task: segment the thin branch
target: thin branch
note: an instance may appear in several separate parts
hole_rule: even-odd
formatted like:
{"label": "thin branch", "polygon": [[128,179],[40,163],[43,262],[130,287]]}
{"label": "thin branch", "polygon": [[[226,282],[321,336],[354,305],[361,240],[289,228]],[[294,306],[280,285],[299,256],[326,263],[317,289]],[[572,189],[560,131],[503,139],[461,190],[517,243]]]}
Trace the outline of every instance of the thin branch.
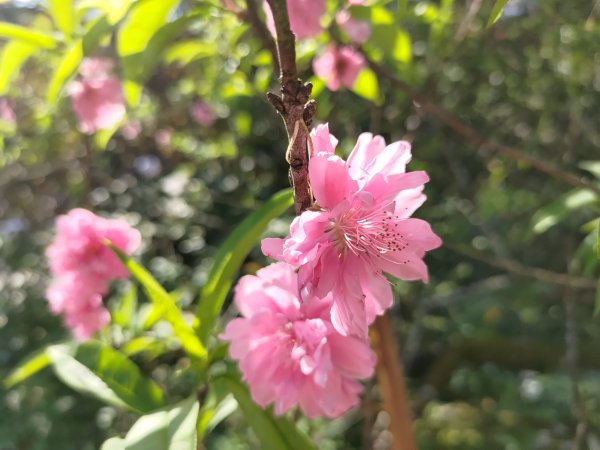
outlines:
{"label": "thin branch", "polygon": [[385,315],[377,318],[374,324],[372,334],[373,346],[376,350],[378,359],[377,366],[377,378],[384,404],[384,408],[390,416],[390,424],[389,428],[392,436],[391,450],[417,450],[414,434],[412,428],[412,413],[402,366],[400,359],[400,355],[392,329],[389,311]]}
{"label": "thin branch", "polygon": [[596,281],[592,279],[563,273],[559,273],[540,268],[532,267],[524,265],[517,261],[511,259],[495,257],[491,255],[478,251],[466,246],[460,245],[455,245],[446,243],[444,247],[475,260],[480,261],[488,265],[499,268],[518,275],[537,279],[552,284],[566,286],[573,288],[586,289],[596,289]]}
{"label": "thin branch", "polygon": [[514,148],[488,141],[473,128],[448,111],[425,97],[378,63],[372,60],[363,50],[359,48],[369,66],[379,79],[384,79],[398,89],[406,93],[421,109],[437,119],[457,133],[484,150],[491,152],[497,152],[510,159],[527,163],[533,168],[549,175],[570,185],[588,189],[600,195],[600,188],[597,184],[547,162],[543,161]]}
{"label": "thin branch", "polygon": [[271,93],[267,93],[267,98],[284,120],[289,143],[285,158],[290,166],[290,176],[294,191],[295,205],[296,214],[300,214],[311,206],[313,202],[308,176],[308,162],[307,141],[309,137],[309,129],[316,109],[314,100],[309,101],[312,88],[311,83],[303,83],[298,77],[296,65],[295,38],[290,27],[286,0],[267,0],[273,15],[276,32],[276,43],[280,72],[280,96]]}

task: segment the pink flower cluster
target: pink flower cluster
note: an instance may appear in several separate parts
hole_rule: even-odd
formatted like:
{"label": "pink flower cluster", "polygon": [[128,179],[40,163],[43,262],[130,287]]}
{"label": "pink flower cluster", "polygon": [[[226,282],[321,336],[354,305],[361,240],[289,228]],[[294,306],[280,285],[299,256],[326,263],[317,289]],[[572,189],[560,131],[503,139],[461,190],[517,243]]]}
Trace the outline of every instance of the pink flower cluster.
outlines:
{"label": "pink flower cluster", "polygon": [[80,79],[72,82],[67,89],[71,98],[71,102],[78,121],[80,130],[86,134],[93,134],[99,130],[111,129],[124,119],[126,111],[121,84],[119,79],[111,75],[112,65],[111,60],[100,58],[85,58],[80,67]]}
{"label": "pink flower cluster", "polygon": [[124,220],[113,220],[100,217],[85,209],[73,209],[68,214],[59,216],[56,223],[57,233],[54,241],[46,250],[51,272],[56,279],[48,289],[46,294],[51,310],[54,314],[63,314],[67,326],[79,340],[89,339],[94,333],[110,322],[110,313],[103,307],[102,296],[108,292],[109,282],[114,279],[128,278],[128,271],[115,254],[106,246],[105,241],[109,241],[116,247],[125,253],[130,254],[137,249],[141,242],[141,237],[138,231],[132,228]]}
{"label": "pink flower cluster", "polygon": [[358,75],[365,65],[365,60],[362,54],[348,46],[341,46],[329,45],[321,55],[313,61],[313,70],[318,77],[325,81],[327,88],[333,91],[336,91],[343,87],[351,89],[356,81]]}
{"label": "pink flower cluster", "polygon": [[406,172],[406,167],[412,156],[409,142],[399,141],[387,145],[382,137],[366,133],[361,134],[347,161],[334,154],[338,141],[329,132],[327,125],[319,125],[311,134],[315,153],[309,164],[309,177],[316,204],[293,221],[289,236],[284,239],[267,238],[262,243],[263,253],[280,261],[258,272],[256,276],[242,277],[235,291],[235,302],[243,316],[229,323],[222,337],[230,342],[230,357],[240,361],[240,368],[254,398],[260,405],[275,403],[275,412],[280,414],[297,404],[310,418],[319,415],[338,416],[357,403],[361,389],[357,381],[371,376],[375,360],[367,341],[367,327],[393,304],[392,288],[385,272],[403,280],[428,280],[427,267],[423,261],[426,252],[440,246],[442,242],[426,221],[409,217],[426,200],[422,190],[428,179],[426,172]]}

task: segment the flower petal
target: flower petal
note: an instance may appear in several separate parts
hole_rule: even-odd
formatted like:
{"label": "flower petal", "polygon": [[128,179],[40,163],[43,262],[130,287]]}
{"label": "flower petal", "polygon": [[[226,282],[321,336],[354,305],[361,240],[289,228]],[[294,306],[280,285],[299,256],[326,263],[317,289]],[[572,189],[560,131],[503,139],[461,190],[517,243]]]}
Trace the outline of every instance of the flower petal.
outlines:
{"label": "flower petal", "polygon": [[309,169],[310,183],[316,200],[319,206],[328,209],[334,208],[337,204],[343,201],[345,197],[356,190],[356,184],[350,177],[343,160],[335,155],[329,155],[325,153],[321,153],[312,158],[309,163]]}

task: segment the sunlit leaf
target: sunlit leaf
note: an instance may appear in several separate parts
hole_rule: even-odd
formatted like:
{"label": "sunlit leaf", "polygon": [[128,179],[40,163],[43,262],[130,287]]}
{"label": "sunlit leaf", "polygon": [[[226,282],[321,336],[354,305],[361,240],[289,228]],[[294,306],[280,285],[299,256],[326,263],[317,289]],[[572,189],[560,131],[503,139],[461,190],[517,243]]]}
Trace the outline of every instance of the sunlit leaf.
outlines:
{"label": "sunlit leaf", "polygon": [[65,85],[75,74],[83,58],[82,40],[76,40],[69,50],[63,55],[52,77],[48,87],[47,98],[49,103],[54,103],[57,99],[62,89]]}
{"label": "sunlit leaf", "polygon": [[246,386],[236,377],[228,375],[223,375],[214,379],[212,383],[223,389],[232,393],[240,408],[246,420],[254,431],[261,444],[261,449],[266,450],[316,450],[316,447],[311,443],[310,439],[285,417],[277,417],[269,410],[265,410],[254,403]]}
{"label": "sunlit leaf", "polygon": [[498,21],[502,14],[503,10],[505,6],[508,2],[508,0],[496,0],[489,18],[487,24],[488,27],[492,25],[496,22]]}
{"label": "sunlit leaf", "polygon": [[197,450],[196,424],[199,408],[197,397],[193,395],[179,403],[144,416],[138,419],[124,438],[111,438],[101,446],[101,450]]}
{"label": "sunlit leaf", "polygon": [[117,324],[125,328],[133,328],[137,304],[137,288],[133,285],[123,293],[118,300],[118,302],[112,312],[112,321]]}
{"label": "sunlit leaf", "polygon": [[377,77],[371,69],[365,68],[360,72],[352,89],[353,92],[362,97],[381,105],[382,100]]}
{"label": "sunlit leaf", "polygon": [[410,63],[412,59],[412,53],[411,40],[409,34],[403,30],[399,29],[396,38],[393,54],[394,59],[402,63]]}
{"label": "sunlit leaf", "polygon": [[208,280],[202,289],[196,315],[198,320],[195,325],[199,334],[205,342],[213,327],[241,265],[250,251],[256,244],[271,220],[281,214],[293,204],[293,195],[289,188],[274,195],[271,199],[245,219],[231,234],[220,247],[208,276]]}
{"label": "sunlit leaf", "polygon": [[165,52],[164,58],[166,63],[170,64],[176,62],[182,65],[186,65],[194,60],[211,56],[215,54],[216,47],[214,42],[206,42],[197,39],[193,40],[187,40],[178,42],[174,44],[167,50]]}
{"label": "sunlit leaf", "polygon": [[138,367],[123,354],[98,342],[90,341],[78,346],[63,344],[50,346],[47,351],[56,374],[63,382],[76,391],[92,395],[109,404],[127,408],[142,413],[151,411],[164,406],[163,394],[159,386],[150,379],[142,375]]}
{"label": "sunlit leaf", "polygon": [[171,325],[175,334],[180,340],[182,348],[191,356],[203,360],[208,356],[205,348],[200,340],[194,332],[191,326],[186,323],[179,309],[172,298],[152,276],[148,271],[114,247],[111,248],[117,253],[132,275],[142,286],[148,297],[161,312],[161,316]]}
{"label": "sunlit leaf", "polygon": [[576,189],[561,197],[554,202],[542,208],[535,213],[532,219],[532,228],[534,233],[543,233],[558,223],[569,215],[573,211],[594,203],[598,201],[598,197],[593,191],[581,189]]}
{"label": "sunlit leaf", "polygon": [[51,49],[57,46],[58,40],[47,34],[32,30],[33,29],[5,22],[0,22],[0,38],[4,38],[18,40],[31,45],[41,48]]}
{"label": "sunlit leaf", "polygon": [[106,15],[103,15],[86,24],[86,31],[82,39],[82,46],[84,55],[87,56],[91,55],[94,50],[99,46],[104,38],[107,37],[112,30],[112,26],[108,21]]}
{"label": "sunlit leaf", "polygon": [[581,168],[589,172],[594,175],[594,176],[600,180],[600,161],[584,161],[579,164]]}
{"label": "sunlit leaf", "polygon": [[83,0],[79,2],[79,10],[90,9],[97,9],[104,12],[109,23],[111,24],[115,24],[125,17],[131,6],[136,0]]}
{"label": "sunlit leaf", "polygon": [[6,44],[3,48],[0,58],[0,95],[6,94],[12,81],[23,64],[38,48],[38,47],[22,41],[16,40]]}
{"label": "sunlit leaf", "polygon": [[70,36],[74,34],[76,23],[76,15],[74,7],[74,0],[49,0],[50,12],[57,27],[62,31],[65,36]]}
{"label": "sunlit leaf", "polygon": [[45,349],[34,353],[18,364],[16,368],[4,379],[4,384],[6,388],[10,388],[19,383],[29,378],[51,364],[51,361]]}

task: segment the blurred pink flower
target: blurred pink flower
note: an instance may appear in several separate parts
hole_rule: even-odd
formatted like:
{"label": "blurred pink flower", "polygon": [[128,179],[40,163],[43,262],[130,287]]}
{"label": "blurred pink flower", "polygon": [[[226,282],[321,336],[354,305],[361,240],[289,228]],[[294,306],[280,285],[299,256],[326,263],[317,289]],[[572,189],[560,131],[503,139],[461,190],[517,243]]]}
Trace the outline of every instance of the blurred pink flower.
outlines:
{"label": "blurred pink flower", "polygon": [[308,417],[314,418],[318,416],[337,417],[358,403],[358,396],[363,388],[357,380],[371,377],[376,359],[367,341],[351,336],[342,336],[335,331],[329,320],[330,299],[303,302],[299,299],[297,276],[293,268],[285,263],[276,263],[258,271],[256,276],[243,276],[236,287],[234,300],[243,317],[231,320],[221,338],[230,341],[229,353],[232,358],[239,361],[239,365],[254,400],[264,407],[274,402],[275,413],[281,415],[297,404]]}
{"label": "blurred pink flower", "polygon": [[87,339],[110,321],[110,316],[102,303],[102,296],[107,293],[110,280],[128,277],[128,272],[116,255],[103,243],[106,239],[126,254],[131,254],[140,245],[141,237],[138,231],[130,227],[125,221],[106,219],[95,215],[91,212],[84,209],[73,209],[67,214],[58,217],[56,225],[57,233],[54,241],[46,250],[51,272],[56,278],[45,293],[53,314],[63,314],[67,325],[78,339],[83,340]]}
{"label": "blurred pink flower", "polygon": [[46,249],[46,254],[49,259],[50,268],[53,275],[60,276],[68,272],[74,272],[85,274],[105,280],[128,277],[128,271],[113,252],[104,244],[103,240],[109,240],[118,248],[126,254],[130,254],[137,249],[141,242],[140,233],[122,220],[108,219],[100,217],[85,209],[72,209],[68,214],[59,216],[56,223],[57,233],[54,242]]}
{"label": "blurred pink flower", "polygon": [[14,110],[14,106],[12,101],[5,97],[0,97],[0,120],[12,125],[16,122],[16,116]]}
{"label": "blurred pink flower", "polygon": [[79,128],[83,133],[92,134],[99,130],[110,129],[123,120],[126,112],[122,89],[119,79],[111,76],[110,71],[112,64],[110,60],[95,58],[88,58],[82,62],[80,69],[80,79],[70,83],[68,90],[73,108],[79,123]]}
{"label": "blurred pink flower", "polygon": [[[323,298],[332,292],[331,322],[340,334],[366,335],[368,325],[393,304],[391,285],[383,273],[387,272],[402,280],[428,280],[428,271],[423,259],[426,252],[440,246],[442,242],[426,221],[409,217],[426,200],[422,190],[429,177],[422,171],[405,173],[406,165],[411,160],[411,148],[409,142],[399,141],[386,145],[382,137],[363,132],[359,137],[357,143],[346,162],[333,153],[333,143],[327,125],[320,125],[311,133],[316,155],[309,162],[309,178],[318,209],[306,211],[293,221],[289,236],[285,239],[264,239],[262,247],[265,254],[299,267],[298,279],[303,299],[314,295]],[[323,142],[332,144],[323,146]]]}
{"label": "blurred pink flower", "polygon": [[190,112],[195,121],[201,125],[205,126],[209,126],[214,123],[216,118],[213,109],[206,103],[202,101],[197,101],[192,104],[190,108]]}
{"label": "blurred pink flower", "polygon": [[313,61],[313,69],[316,75],[325,81],[328,88],[333,91],[337,91],[340,87],[352,88],[359,73],[365,65],[364,56],[350,47],[346,46],[337,47],[329,44],[324,53]]}
{"label": "blurred pink flower", "polygon": [[125,139],[130,141],[136,139],[142,131],[142,124],[137,120],[129,120],[123,125],[121,129],[121,133]]}
{"label": "blurred pink flower", "polygon": [[[298,39],[306,39],[317,35],[322,31],[322,27],[320,21],[326,10],[325,0],[287,0],[288,13],[290,22],[290,27]],[[274,36],[276,34],[273,16],[269,6],[265,1],[264,6],[267,27]]]}
{"label": "blurred pink flower", "polygon": [[371,28],[369,23],[365,21],[359,21],[353,18],[349,11],[343,10],[336,14],[336,22],[338,25],[353,43],[361,44],[367,41],[371,32]]}
{"label": "blurred pink flower", "polygon": [[166,147],[170,145],[172,140],[173,135],[173,131],[170,129],[160,129],[155,132],[154,138],[157,145],[158,145],[162,147]]}

